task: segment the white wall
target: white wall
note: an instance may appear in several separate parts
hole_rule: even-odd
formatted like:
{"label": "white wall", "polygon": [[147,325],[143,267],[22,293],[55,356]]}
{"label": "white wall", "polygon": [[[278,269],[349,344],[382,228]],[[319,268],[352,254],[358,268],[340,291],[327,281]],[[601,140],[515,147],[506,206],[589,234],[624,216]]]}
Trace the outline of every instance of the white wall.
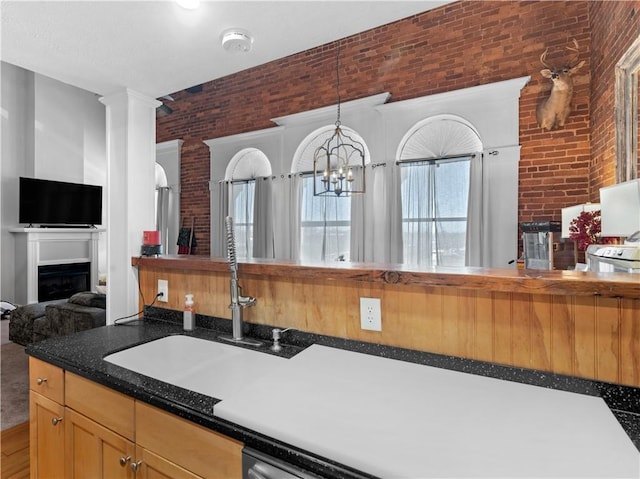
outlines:
{"label": "white wall", "polygon": [[[0,99],[2,116],[2,152],[0,174],[2,188],[0,192],[0,221],[2,229],[0,236],[1,269],[0,294],[2,300],[12,301],[15,296],[14,238],[7,229],[18,226],[18,177],[24,176],[101,185],[106,195],[106,139],[105,110],[95,94],[57,81],[6,63],[1,63],[2,95]],[[106,238],[101,237],[99,245],[99,267],[101,271],[106,271]],[[107,204],[103,197],[103,205]]]}
{"label": "white wall", "polygon": [[[417,122],[441,114],[453,114],[466,120],[477,130],[486,154],[484,187],[486,191],[485,206],[490,212],[483,228],[491,233],[484,242],[483,266],[496,267],[514,267],[517,256],[517,202],[519,147],[519,95],[529,76],[402,101],[386,103],[390,94],[384,93],[341,104],[342,125],[351,128],[361,135],[370,150],[372,164],[398,161],[397,152],[404,136]],[[210,177],[212,181],[223,179],[227,165],[233,156],[243,148],[254,147],[262,150],[269,158],[275,176],[289,173],[296,150],[302,141],[316,129],[334,123],[336,116],[336,105],[271,119],[278,127],[204,141],[210,149]],[[212,218],[219,199],[211,195]],[[216,251],[214,240],[216,225],[212,222],[212,251]]]}
{"label": "white wall", "polygon": [[22,175],[33,175],[33,128],[29,128],[28,124],[33,124],[33,73],[0,61],[1,92],[0,101],[1,122],[0,193],[0,300],[13,301],[15,288],[14,240],[9,228],[17,225],[18,216],[18,177]]}

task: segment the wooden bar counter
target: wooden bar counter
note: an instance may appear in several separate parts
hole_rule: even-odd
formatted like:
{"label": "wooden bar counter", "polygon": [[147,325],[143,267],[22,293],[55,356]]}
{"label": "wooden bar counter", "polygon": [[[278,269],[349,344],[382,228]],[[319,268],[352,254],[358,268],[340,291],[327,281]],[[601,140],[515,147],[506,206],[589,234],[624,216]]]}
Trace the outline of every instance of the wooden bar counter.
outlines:
{"label": "wooden bar counter", "polygon": [[[640,387],[640,274],[473,268],[437,268],[427,271],[410,270],[397,265],[346,263],[303,265],[292,261],[252,260],[239,263],[239,276],[244,295],[257,297],[257,306],[243,311],[245,321],[285,328],[290,327],[310,332],[504,364]],[[229,318],[229,268],[226,259],[201,256],[132,257],[132,265],[138,269],[142,303],[149,304],[155,295],[159,278],[169,281],[168,302],[154,305],[181,311],[187,293],[194,294],[197,313]],[[382,332],[367,331],[360,328],[359,297],[381,298]]]}
{"label": "wooden bar counter", "polygon": [[[640,300],[640,275],[621,273],[598,273],[555,270],[551,271],[516,269],[470,268],[449,268],[439,267],[426,270],[417,270],[407,269],[403,265],[336,262],[328,266],[324,264],[302,264],[294,262],[251,259],[239,264],[239,274],[305,279],[351,281],[378,284],[393,284],[411,286],[431,286],[452,287],[468,289],[486,289],[498,292],[536,293],[636,298]],[[201,256],[178,255],[174,256],[140,257],[132,258],[132,265],[154,268],[204,272],[226,272],[230,269],[226,259]]]}

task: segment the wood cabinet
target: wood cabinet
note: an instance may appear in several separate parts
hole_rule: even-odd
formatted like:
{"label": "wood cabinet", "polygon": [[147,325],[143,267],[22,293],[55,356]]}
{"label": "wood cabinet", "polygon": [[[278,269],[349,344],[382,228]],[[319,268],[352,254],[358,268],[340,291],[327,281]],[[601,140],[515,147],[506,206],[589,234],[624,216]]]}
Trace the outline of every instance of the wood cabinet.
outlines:
{"label": "wood cabinet", "polygon": [[90,478],[121,479],[226,479],[241,478],[241,443],[86,379],[30,357],[31,401],[31,479],[56,478],[79,479]]}
{"label": "wood cabinet", "polygon": [[60,404],[64,404],[64,371],[60,368],[32,357],[29,357],[29,378],[30,390],[39,394]]}
{"label": "wood cabinet", "polygon": [[32,479],[49,478],[56,479],[64,476],[64,447],[65,429],[64,392],[64,374],[63,370],[40,360],[30,357],[29,360],[30,408],[30,474]]}
{"label": "wood cabinet", "polygon": [[180,466],[165,459],[144,448],[137,446],[135,456],[137,463],[136,479],[200,479],[201,476],[196,475]]}
{"label": "wood cabinet", "polygon": [[100,424],[131,441],[135,440],[134,426],[135,400],[130,397],[106,387],[71,373],[67,372],[65,376],[65,405],[70,408]]}
{"label": "wood cabinet", "polygon": [[134,472],[131,466],[135,456],[134,433],[134,399],[68,372],[65,375],[66,430],[65,435],[66,466],[65,477],[71,479],[95,478],[100,479],[125,479],[134,477]]}
{"label": "wood cabinet", "polygon": [[64,477],[64,462],[65,458],[64,441],[65,435],[64,406],[32,391],[30,393],[30,474],[32,479],[43,479],[47,478],[56,479]]}
{"label": "wood cabinet", "polygon": [[176,464],[186,468],[203,478],[218,479],[240,478],[242,474],[241,467],[241,458],[242,444],[212,431],[144,403],[136,402],[136,441],[138,445]]}
{"label": "wood cabinet", "polygon": [[66,412],[65,448],[66,450],[65,479],[82,479],[86,478],[103,479],[129,479],[134,477],[134,472],[130,466],[135,455],[135,446],[133,442],[107,428],[67,407]]}

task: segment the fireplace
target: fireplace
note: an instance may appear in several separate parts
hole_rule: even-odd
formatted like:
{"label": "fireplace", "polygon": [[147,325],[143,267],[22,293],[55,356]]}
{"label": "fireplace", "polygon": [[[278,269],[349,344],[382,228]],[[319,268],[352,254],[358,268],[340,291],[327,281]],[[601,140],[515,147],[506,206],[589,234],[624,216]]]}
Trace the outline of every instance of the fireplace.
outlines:
{"label": "fireplace", "polygon": [[[30,304],[44,301],[44,297],[70,297],[73,290],[95,291],[98,285],[98,245],[99,237],[105,230],[94,228],[35,228],[13,228],[9,231],[15,234],[15,301],[19,304]],[[42,274],[45,284],[40,286]],[[70,270],[61,272],[60,268]]]}
{"label": "fireplace", "polygon": [[91,266],[89,262],[81,263],[65,264],[38,266],[38,301],[41,302],[59,299],[68,298],[78,292],[86,291],[90,290]]}

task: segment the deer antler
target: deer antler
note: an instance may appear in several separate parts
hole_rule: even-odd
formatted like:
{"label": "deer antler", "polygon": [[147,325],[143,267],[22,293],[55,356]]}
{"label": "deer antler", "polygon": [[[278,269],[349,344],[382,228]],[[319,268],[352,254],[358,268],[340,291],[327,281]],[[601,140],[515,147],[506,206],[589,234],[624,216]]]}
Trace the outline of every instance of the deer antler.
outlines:
{"label": "deer antler", "polygon": [[579,54],[579,48],[577,40],[574,37],[573,41],[574,47],[567,46],[566,49],[572,52],[575,52],[575,54],[568,63],[568,67],[572,68],[577,65],[577,61]]}
{"label": "deer antler", "polygon": [[547,47],[540,57],[540,60],[543,66],[548,69],[552,70],[553,68],[549,65],[546,62],[546,56],[548,52],[548,48]]}

